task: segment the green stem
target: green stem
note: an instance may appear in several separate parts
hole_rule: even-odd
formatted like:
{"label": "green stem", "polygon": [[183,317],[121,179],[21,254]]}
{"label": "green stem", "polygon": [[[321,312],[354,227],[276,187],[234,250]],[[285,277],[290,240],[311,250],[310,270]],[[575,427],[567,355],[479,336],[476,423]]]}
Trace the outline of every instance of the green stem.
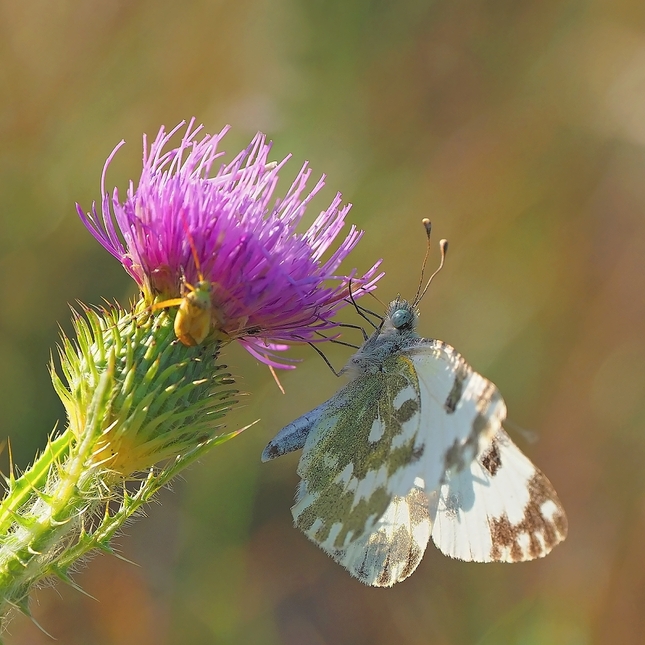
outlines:
{"label": "green stem", "polygon": [[[87,418],[88,422],[81,441],[76,444],[68,459],[63,463],[50,461],[49,474],[43,487],[31,487],[33,504],[21,515],[13,514],[16,525],[15,529],[5,537],[0,548],[0,616],[5,615],[9,608],[18,606],[25,611],[26,591],[37,581],[41,579],[64,545],[68,534],[78,530],[81,514],[90,512],[97,501],[88,496],[94,484],[92,467],[87,467],[92,448],[101,428],[102,413],[107,403],[113,378],[114,362],[113,357],[110,366],[100,377]],[[57,468],[59,476],[55,478],[51,476],[53,468]]]}
{"label": "green stem", "polygon": [[28,470],[18,480],[13,477],[13,468],[6,482],[10,493],[0,503],[0,535],[5,534],[14,520],[16,513],[31,501],[34,490],[42,490],[47,480],[52,462],[61,462],[68,453],[70,445],[74,438],[73,434],[69,430],[48,443],[47,447],[43,453]]}

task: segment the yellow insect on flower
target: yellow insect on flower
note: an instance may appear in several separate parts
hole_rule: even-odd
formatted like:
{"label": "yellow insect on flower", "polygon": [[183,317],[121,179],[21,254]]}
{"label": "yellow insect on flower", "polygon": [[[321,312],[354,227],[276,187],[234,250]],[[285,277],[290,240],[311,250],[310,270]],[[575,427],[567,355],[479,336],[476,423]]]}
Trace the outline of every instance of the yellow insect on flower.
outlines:
{"label": "yellow insect on flower", "polygon": [[212,303],[211,298],[212,282],[201,279],[194,287],[186,283],[190,291],[183,297],[174,322],[174,330],[177,337],[184,345],[191,346],[200,344],[210,332]]}
{"label": "yellow insect on flower", "polygon": [[187,346],[193,346],[198,345],[204,341],[211,331],[212,315],[213,310],[212,299],[213,282],[204,279],[193,239],[190,233],[186,230],[199,280],[194,286],[183,279],[182,287],[183,297],[166,300],[154,305],[153,310],[176,306],[179,306],[174,323],[174,331],[181,343]]}
{"label": "yellow insect on flower", "polygon": [[211,302],[212,282],[201,279],[195,286],[185,282],[184,286],[188,291],[183,297],[167,300],[154,305],[153,310],[175,306],[179,306],[174,323],[174,330],[178,339],[186,346],[194,346],[203,342],[210,332],[211,326],[212,300]]}

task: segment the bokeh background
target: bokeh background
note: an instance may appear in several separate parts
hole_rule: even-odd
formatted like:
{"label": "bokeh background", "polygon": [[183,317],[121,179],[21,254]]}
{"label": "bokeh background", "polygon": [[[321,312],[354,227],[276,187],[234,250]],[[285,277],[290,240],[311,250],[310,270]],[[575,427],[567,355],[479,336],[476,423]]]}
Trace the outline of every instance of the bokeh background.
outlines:
{"label": "bokeh background", "polygon": [[[229,427],[261,422],[196,465],[117,541],[122,554],[140,567],[109,556],[95,557],[76,577],[95,601],[61,585],[35,593],[34,617],[61,642],[70,645],[362,645],[441,645],[645,643],[645,4],[640,0],[399,0],[253,0],[224,1],[1,0],[0,15],[0,433],[11,438],[15,462],[24,469],[63,413],[50,385],[46,367],[61,326],[70,331],[68,303],[130,298],[132,282],[83,228],[74,211],[75,200],[87,208],[97,198],[103,161],[121,137],[128,141],[110,170],[109,184],[122,186],[139,175],[142,136],[195,115],[211,132],[232,124],[225,148],[235,153],[260,129],[275,141],[275,157],[293,152],[292,175],[305,159],[329,180],[320,208],[339,190],[354,204],[349,220],[367,231],[351,263],[363,271],[381,256],[387,273],[377,292],[382,299],[415,293],[425,241],[419,220],[426,215],[451,243],[447,266],[422,304],[421,333],[453,344],[501,389],[508,404],[512,436],[553,481],[570,516],[570,537],[545,560],[519,565],[474,565],[449,560],[430,547],[416,574],[392,590],[365,589],[292,527],[289,509],[295,488],[297,455],[262,465],[259,451],[279,428],[334,393],[339,382],[312,351],[297,350],[303,364],[282,378],[287,395],[281,395],[266,368],[233,347],[224,356],[250,395],[229,420]],[[29,620],[17,616],[9,626],[8,645],[51,643]],[[328,359],[341,367],[350,351],[332,346]]]}

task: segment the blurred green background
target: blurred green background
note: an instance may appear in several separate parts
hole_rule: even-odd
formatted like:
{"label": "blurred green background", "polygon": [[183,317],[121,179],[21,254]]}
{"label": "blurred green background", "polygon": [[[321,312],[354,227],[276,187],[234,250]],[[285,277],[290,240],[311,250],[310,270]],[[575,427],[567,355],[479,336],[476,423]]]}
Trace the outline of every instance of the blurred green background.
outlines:
{"label": "blurred green background", "polygon": [[[503,391],[509,410],[511,435],[552,480],[569,514],[570,538],[543,561],[511,566],[464,564],[441,556],[432,545],[414,576],[390,590],[364,588],[290,525],[297,455],[261,465],[259,452],[278,429],[332,394],[340,384],[313,351],[295,351],[305,362],[282,378],[287,394],[281,395],[266,369],[234,347],[224,357],[250,395],[229,419],[229,428],[263,420],[195,466],[118,540],[122,554],[142,566],[99,556],[78,573],[78,581],[98,602],[60,585],[34,594],[34,616],[62,643],[73,645],[254,645],[443,645],[645,643],[645,226],[645,4],[640,0],[453,0],[440,2],[355,0],[129,1],[3,0],[0,4],[0,385],[3,436],[10,436],[16,463],[24,469],[63,413],[48,380],[46,365],[61,327],[70,330],[68,303],[125,300],[133,294],[130,278],[84,229],[74,211],[75,200],[87,208],[98,196],[103,161],[121,137],[128,141],[110,170],[109,182],[122,187],[140,171],[141,136],[195,115],[211,132],[232,124],[224,148],[235,153],[260,129],[275,141],[275,157],[295,153],[286,175],[308,158],[316,173],[328,173],[327,203],[339,189],[354,206],[348,219],[367,231],[350,264],[364,271],[380,256],[387,272],[377,294],[384,300],[415,292],[425,245],[420,218],[431,217],[436,236],[451,240],[447,266],[422,304],[421,333],[451,343]],[[9,626],[8,645],[51,643],[30,621],[18,616]],[[344,364],[350,350],[332,346],[327,354],[336,367]],[[530,444],[517,429],[526,428],[539,439]]]}

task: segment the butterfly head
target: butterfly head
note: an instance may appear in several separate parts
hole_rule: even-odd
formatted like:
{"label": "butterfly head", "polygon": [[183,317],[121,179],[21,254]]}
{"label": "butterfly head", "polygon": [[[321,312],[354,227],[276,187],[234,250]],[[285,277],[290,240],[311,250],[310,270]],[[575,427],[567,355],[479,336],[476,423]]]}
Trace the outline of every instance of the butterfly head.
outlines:
{"label": "butterfly head", "polygon": [[[350,359],[341,372],[353,378],[366,374],[371,374],[383,371],[384,362],[389,356],[394,355],[419,342],[419,337],[416,331],[418,317],[417,306],[425,294],[433,279],[443,266],[448,245],[446,240],[440,240],[441,262],[423,288],[423,283],[425,267],[430,248],[429,244],[431,228],[429,220],[424,219],[423,224],[425,228],[428,241],[428,246],[423,263],[420,282],[414,300],[410,302],[398,297],[389,304],[385,317],[373,333]],[[369,311],[359,307],[354,303],[359,313]]]}
{"label": "butterfly head", "polygon": [[398,297],[397,299],[391,302],[388,308],[384,327],[390,328],[398,333],[402,333],[414,331],[417,323],[418,315],[414,305]]}

